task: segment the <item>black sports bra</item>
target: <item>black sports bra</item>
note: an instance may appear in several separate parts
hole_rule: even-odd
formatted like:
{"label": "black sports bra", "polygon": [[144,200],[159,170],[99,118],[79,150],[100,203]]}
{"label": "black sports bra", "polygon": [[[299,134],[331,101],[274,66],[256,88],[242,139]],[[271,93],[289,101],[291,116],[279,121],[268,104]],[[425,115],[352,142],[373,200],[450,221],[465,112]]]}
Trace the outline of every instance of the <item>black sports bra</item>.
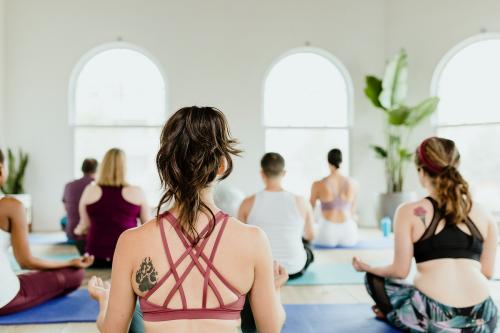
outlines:
{"label": "black sports bra", "polygon": [[462,258],[471,259],[479,261],[483,248],[483,238],[480,232],[469,217],[464,222],[470,231],[471,235],[466,234],[455,224],[446,224],[441,232],[435,233],[439,223],[444,217],[442,210],[438,208],[438,203],[432,197],[426,197],[432,203],[434,210],[434,214],[431,222],[420,239],[413,244],[414,248],[414,256],[417,263],[419,263],[431,260],[445,258]]}

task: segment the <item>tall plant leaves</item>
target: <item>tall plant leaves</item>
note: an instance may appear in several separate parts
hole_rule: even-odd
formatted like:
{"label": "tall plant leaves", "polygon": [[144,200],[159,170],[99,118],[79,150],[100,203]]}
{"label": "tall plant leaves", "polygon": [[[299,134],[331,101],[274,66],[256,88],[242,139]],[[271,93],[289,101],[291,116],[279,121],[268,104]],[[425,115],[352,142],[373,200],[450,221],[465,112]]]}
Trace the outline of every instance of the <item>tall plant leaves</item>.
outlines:
{"label": "tall plant leaves", "polygon": [[365,80],[366,84],[365,88],[364,90],[365,94],[375,107],[380,108],[384,109],[379,100],[380,93],[382,92],[382,81],[376,77],[374,76],[366,76]]}
{"label": "tall plant leaves", "polygon": [[380,146],[373,145],[370,147],[372,147],[377,157],[383,159],[387,158],[387,150],[383,148]]}
{"label": "tall plant leaves", "polygon": [[27,154],[20,150],[18,154],[18,160],[11,149],[8,149],[8,176],[6,181],[4,185],[1,189],[5,194],[19,194],[24,193],[24,177],[26,169],[29,159]]}
{"label": "tall plant leaves", "polygon": [[405,124],[410,113],[410,109],[404,106],[402,106],[398,108],[393,110],[388,111],[388,120],[389,124],[396,126],[400,126]]}
{"label": "tall plant leaves", "polygon": [[382,84],[382,91],[379,97],[380,104],[386,109],[395,109],[403,104],[407,95],[407,82],[408,68],[407,55],[405,51],[401,50],[391,59],[386,68]]}
{"label": "tall plant leaves", "polygon": [[434,113],[437,108],[439,101],[439,97],[430,97],[414,107],[409,109],[409,114],[405,122],[405,125],[411,128],[416,126],[433,113]]}

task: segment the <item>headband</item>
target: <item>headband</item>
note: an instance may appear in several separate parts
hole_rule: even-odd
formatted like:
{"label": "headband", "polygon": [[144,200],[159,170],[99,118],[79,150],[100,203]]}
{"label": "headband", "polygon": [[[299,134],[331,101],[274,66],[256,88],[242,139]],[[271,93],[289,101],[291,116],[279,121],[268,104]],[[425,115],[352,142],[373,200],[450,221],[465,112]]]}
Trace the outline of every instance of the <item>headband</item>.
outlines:
{"label": "headband", "polygon": [[436,166],[433,162],[429,160],[426,154],[426,148],[427,144],[431,138],[428,138],[422,142],[418,148],[418,156],[420,161],[427,170],[434,174],[438,174],[442,172],[445,168],[445,167]]}

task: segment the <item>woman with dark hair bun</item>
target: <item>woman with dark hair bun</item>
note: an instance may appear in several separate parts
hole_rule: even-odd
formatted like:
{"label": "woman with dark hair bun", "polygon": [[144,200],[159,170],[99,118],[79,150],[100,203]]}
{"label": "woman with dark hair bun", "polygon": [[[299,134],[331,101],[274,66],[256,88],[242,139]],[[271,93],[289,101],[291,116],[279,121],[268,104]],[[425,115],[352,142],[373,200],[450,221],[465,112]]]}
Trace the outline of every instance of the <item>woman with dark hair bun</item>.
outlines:
{"label": "woman with dark hair bun", "polygon": [[204,332],[209,333],[240,332],[241,314],[248,294],[258,332],[279,332],[284,322],[285,314],[279,298],[279,287],[286,282],[288,276],[282,267],[273,263],[270,246],[264,233],[257,227],[246,225],[229,216],[215,205],[213,197],[213,187],[220,180],[230,175],[233,165],[232,156],[241,153],[236,147],[237,142],[231,136],[224,114],[215,108],[194,106],[181,109],[170,117],[163,129],[156,161],[164,193],[159,203],[156,218],[137,228],[127,230],[119,238],[113,261],[111,287],[94,277],[89,284],[89,293],[99,301],[101,310],[97,322],[100,332],[127,332],[138,296],[145,332]]}
{"label": "woman with dark hair bun", "polygon": [[342,152],[338,149],[331,149],[327,156],[330,173],[327,177],[313,183],[311,190],[310,203],[313,209],[319,199],[321,206],[321,218],[314,242],[318,245],[328,246],[332,247],[339,246],[352,246],[356,244],[358,240],[358,228],[355,219],[355,204],[357,192],[356,187],[353,180],[343,175],[340,170],[342,162]]}
{"label": "woman with dark hair bun", "polygon": [[[495,219],[484,209],[472,200],[468,185],[458,170],[460,155],[453,141],[446,139],[434,137],[422,141],[415,154],[415,160],[421,184],[428,191],[428,196],[418,201],[401,205],[395,215],[395,253],[393,263],[384,267],[372,267],[356,257],[352,259],[355,270],[366,272],[366,288],[376,304],[373,308],[376,315],[399,329],[415,332],[494,332],[497,319],[497,309],[490,296],[487,280],[493,277],[497,243],[497,232]],[[405,279],[409,273],[413,256],[417,264],[417,273],[414,279],[414,285],[403,284],[393,279]]]}

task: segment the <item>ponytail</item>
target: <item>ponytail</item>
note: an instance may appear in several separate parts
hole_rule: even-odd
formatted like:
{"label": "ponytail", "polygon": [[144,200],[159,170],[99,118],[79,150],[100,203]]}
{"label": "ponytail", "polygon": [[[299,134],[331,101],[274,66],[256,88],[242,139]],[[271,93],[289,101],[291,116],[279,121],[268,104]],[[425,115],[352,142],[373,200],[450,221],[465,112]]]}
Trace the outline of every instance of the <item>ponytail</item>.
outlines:
{"label": "ponytail", "polygon": [[453,224],[459,223],[467,219],[472,206],[472,200],[468,184],[457,169],[453,166],[448,166],[439,174],[433,178],[433,182],[436,193],[438,204],[444,214],[447,223]]}
{"label": "ponytail", "polygon": [[460,159],[460,155],[453,141],[447,139],[435,137],[431,137],[423,141],[417,149],[416,156],[416,163],[418,167],[423,169],[430,178],[435,191],[437,202],[445,217],[446,223],[451,224],[457,224],[466,220],[472,207],[472,199],[467,181],[463,178],[457,168]]}

